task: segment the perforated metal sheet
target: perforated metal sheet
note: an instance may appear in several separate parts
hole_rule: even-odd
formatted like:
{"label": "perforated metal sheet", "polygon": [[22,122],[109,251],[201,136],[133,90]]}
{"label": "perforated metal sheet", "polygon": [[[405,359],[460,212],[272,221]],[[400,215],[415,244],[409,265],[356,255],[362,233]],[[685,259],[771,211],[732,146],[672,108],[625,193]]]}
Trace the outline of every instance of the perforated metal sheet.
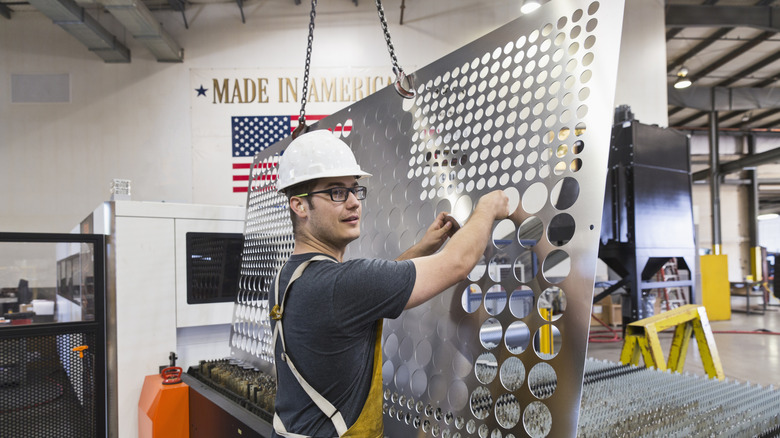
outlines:
{"label": "perforated metal sheet", "polygon": [[[506,190],[515,213],[494,226],[492,245],[485,249],[484,259],[467,279],[427,303],[384,323],[385,429],[389,437],[429,436],[458,437],[574,436],[576,432],[599,234],[623,8],[623,1],[553,0],[532,15],[518,19],[414,73],[418,97],[404,101],[388,87],[319,122],[315,129],[331,129],[351,146],[361,167],[375,175],[367,180],[370,195],[364,202],[361,238],[349,246],[346,257],[394,258],[420,238],[439,211],[449,211],[464,223],[481,195],[496,189]],[[250,180],[246,235],[241,282],[231,338],[233,355],[270,372],[272,358],[267,299],[272,276],[294,249],[285,197],[274,192],[275,165],[289,138],[257,155]]]}

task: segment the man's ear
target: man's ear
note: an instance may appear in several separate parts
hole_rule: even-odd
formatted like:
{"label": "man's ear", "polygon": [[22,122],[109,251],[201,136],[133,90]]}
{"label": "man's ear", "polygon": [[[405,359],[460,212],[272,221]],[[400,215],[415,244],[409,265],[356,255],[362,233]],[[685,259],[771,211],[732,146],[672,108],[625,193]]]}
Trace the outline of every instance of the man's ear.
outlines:
{"label": "man's ear", "polygon": [[306,204],[300,197],[291,197],[290,200],[290,207],[293,211],[298,217],[307,217],[306,209],[307,211]]}

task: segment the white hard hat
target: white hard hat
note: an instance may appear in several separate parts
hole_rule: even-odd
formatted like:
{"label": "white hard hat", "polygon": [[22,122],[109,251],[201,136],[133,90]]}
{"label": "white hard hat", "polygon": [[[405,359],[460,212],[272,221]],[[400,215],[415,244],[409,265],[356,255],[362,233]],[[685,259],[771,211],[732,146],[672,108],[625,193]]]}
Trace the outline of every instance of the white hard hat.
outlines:
{"label": "white hard hat", "polygon": [[372,175],[361,170],[349,146],[326,130],[317,130],[305,133],[299,136],[290,143],[281,157],[278,166],[277,190],[281,191],[298,183],[321,178],[351,176],[359,178]]}

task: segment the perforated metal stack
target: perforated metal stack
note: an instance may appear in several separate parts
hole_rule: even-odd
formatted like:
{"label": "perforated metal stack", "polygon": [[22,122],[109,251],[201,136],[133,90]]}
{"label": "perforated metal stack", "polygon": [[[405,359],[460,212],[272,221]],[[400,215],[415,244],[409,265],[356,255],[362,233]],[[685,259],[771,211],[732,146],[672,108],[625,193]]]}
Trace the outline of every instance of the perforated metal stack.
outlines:
{"label": "perforated metal stack", "polygon": [[780,435],[780,392],[776,388],[729,381],[722,382],[698,376],[677,374],[642,368],[621,366],[612,362],[589,359],[586,363],[585,382],[577,436],[584,438],[599,437],[767,437]]}

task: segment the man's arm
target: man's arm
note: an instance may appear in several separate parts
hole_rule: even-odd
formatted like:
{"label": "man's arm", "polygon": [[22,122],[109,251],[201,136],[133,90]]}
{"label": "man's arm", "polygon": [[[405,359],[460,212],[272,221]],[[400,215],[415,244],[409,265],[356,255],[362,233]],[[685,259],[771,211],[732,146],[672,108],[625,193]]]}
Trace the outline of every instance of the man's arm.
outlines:
{"label": "man's arm", "polygon": [[441,212],[427,230],[421,241],[417,243],[402,253],[395,261],[409,260],[415,258],[427,256],[436,252],[445,242],[452,227],[451,223],[445,220],[447,213]]}
{"label": "man's arm", "polygon": [[416,276],[413,290],[405,309],[413,308],[429,299],[465,278],[477,263],[482,255],[489,241],[492,227],[495,220],[504,219],[509,215],[508,208],[508,199],[502,190],[489,193],[481,198],[467,223],[456,233],[452,237],[449,242],[440,252],[430,255],[412,259],[416,269]]}

